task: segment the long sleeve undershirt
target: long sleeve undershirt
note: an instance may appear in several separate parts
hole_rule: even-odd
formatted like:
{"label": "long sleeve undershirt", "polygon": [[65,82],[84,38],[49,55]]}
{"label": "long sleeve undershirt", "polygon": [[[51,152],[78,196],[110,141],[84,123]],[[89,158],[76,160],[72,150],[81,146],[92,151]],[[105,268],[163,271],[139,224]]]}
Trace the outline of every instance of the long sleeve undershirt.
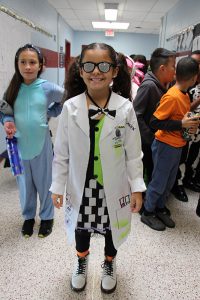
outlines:
{"label": "long sleeve undershirt", "polygon": [[150,125],[154,130],[158,130],[173,131],[177,131],[182,129],[182,121],[180,120],[160,120],[158,119],[154,116],[153,115],[150,121]]}

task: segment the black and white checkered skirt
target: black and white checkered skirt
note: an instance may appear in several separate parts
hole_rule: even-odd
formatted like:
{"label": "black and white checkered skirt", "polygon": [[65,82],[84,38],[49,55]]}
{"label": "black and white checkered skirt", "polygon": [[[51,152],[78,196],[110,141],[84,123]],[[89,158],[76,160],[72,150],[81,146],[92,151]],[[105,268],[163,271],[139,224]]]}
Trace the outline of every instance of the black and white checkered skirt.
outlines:
{"label": "black and white checkered skirt", "polygon": [[77,227],[78,230],[87,230],[88,232],[92,232],[105,234],[106,230],[110,230],[110,223],[105,196],[104,190],[102,186],[98,183],[96,179],[90,179],[90,180],[86,182],[86,183],[82,200],[82,204],[81,204],[78,218]]}

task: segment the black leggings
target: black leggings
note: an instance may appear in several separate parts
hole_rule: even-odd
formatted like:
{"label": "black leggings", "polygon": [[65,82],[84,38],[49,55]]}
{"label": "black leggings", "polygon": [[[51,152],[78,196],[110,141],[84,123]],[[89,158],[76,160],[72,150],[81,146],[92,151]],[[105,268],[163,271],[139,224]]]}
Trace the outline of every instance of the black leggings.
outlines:
{"label": "black leggings", "polygon": [[[90,244],[91,233],[88,232],[83,230],[75,230],[76,249],[79,252],[84,252],[88,250],[89,250]],[[105,238],[105,245],[104,252],[105,256],[109,256],[113,257],[116,256],[117,252],[117,251],[114,246],[112,238],[112,235],[110,230],[108,230],[104,236]]]}
{"label": "black leggings", "polygon": [[[193,142],[190,147],[189,149],[188,156],[186,162],[186,168],[185,177],[187,180],[194,176],[194,174],[193,165],[199,154],[200,150],[200,141],[198,142]],[[200,173],[200,161],[197,166],[196,171],[199,175]]]}

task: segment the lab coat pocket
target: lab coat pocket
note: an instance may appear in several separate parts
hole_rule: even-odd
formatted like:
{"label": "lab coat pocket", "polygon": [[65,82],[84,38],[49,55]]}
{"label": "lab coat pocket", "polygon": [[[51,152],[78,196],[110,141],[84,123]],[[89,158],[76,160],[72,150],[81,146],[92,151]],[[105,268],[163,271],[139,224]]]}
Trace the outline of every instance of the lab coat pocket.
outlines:
{"label": "lab coat pocket", "polygon": [[[109,213],[110,220],[112,232],[113,240],[115,247],[118,248],[126,239],[131,229],[131,215],[132,217],[130,206],[130,194],[128,193],[124,193],[124,195],[120,197],[118,196],[119,197],[116,196],[112,205],[108,205],[110,206]],[[113,201],[106,201],[110,203]]]}

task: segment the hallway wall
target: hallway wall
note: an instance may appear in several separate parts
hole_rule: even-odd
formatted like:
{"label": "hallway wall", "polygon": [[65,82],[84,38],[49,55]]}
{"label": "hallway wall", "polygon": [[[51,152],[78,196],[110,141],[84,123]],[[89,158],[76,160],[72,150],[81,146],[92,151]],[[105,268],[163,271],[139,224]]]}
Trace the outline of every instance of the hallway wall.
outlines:
{"label": "hallway wall", "polygon": [[177,34],[192,25],[197,25],[195,24],[200,23],[200,1],[198,0],[180,0],[163,18],[162,22],[162,26],[160,32],[159,42],[160,46],[164,47],[168,49],[173,50],[174,46],[174,40],[167,41],[167,39]]}
{"label": "hallway wall", "polygon": [[[173,49],[173,41],[166,41],[166,39],[191,25],[194,25],[200,21],[199,13],[200,9],[200,0],[181,0],[163,17],[160,35],[136,34],[116,32],[114,38],[105,37],[103,32],[90,32],[74,31],[62,18],[49,3],[47,0],[40,1],[40,0],[29,1],[25,0],[0,0],[0,4],[12,10],[20,16],[26,18],[45,29],[47,31],[52,34],[52,38],[46,35],[37,31],[23,23],[0,11],[0,35],[1,41],[5,41],[5,43],[1,42],[0,51],[0,97],[1,97],[14,71],[13,61],[14,55],[18,47],[28,42],[30,42],[45,49],[53,51],[58,58],[61,47],[65,52],[65,40],[71,44],[71,56],[75,56],[79,54],[81,50],[82,44],[86,44],[97,41],[111,44],[116,50],[127,54],[142,53],[149,59],[153,50],[160,45],[169,49]],[[52,67],[47,67],[43,76],[44,78],[57,83],[63,85],[65,74],[65,68],[59,68],[59,62]],[[187,12],[187,18],[183,17]],[[51,57],[47,60],[51,61]]]}
{"label": "hallway wall", "polygon": [[75,33],[73,47],[73,51],[74,55],[78,55],[80,53],[82,44],[87,44],[95,42],[100,42],[110,44],[116,51],[124,53],[128,55],[135,54],[144,54],[149,61],[150,56],[154,49],[158,47],[159,36],[154,34],[140,34],[116,32],[114,37],[105,37],[104,32],[86,32],[76,31]]}
{"label": "hallway wall", "polygon": [[[4,82],[0,84],[0,96],[1,98],[13,74],[14,70],[13,61],[16,50],[23,44],[30,42],[44,49],[52,51],[53,57],[47,57],[47,61],[55,60],[56,54],[59,58],[59,53],[62,48],[65,52],[65,40],[71,43],[71,56],[75,56],[79,54],[81,50],[82,44],[98,41],[110,44],[118,51],[123,52],[128,54],[141,53],[145,54],[149,60],[152,50],[158,46],[158,35],[131,34],[123,33],[116,33],[114,38],[107,38],[104,36],[104,32],[87,32],[73,31],[72,29],[63,19],[49,3],[47,0],[33,0],[0,0],[0,6],[4,6],[15,12],[18,16],[23,17],[42,27],[53,36],[51,37],[37,31],[25,24],[0,11],[0,37],[4,44],[1,41],[0,51],[0,82]],[[42,76],[46,79],[57,83],[63,85],[65,74],[65,68],[59,68],[59,60],[55,65],[46,67],[45,72]]]}
{"label": "hallway wall", "polygon": [[[5,13],[0,11],[0,36],[1,40],[0,53],[0,82],[4,82],[0,86],[0,97],[1,97],[13,74],[14,70],[14,56],[18,48],[26,43],[32,43],[39,47],[52,51],[59,56],[60,47],[65,48],[65,40],[68,40],[71,44],[73,41],[73,37],[74,33],[70,26],[65,23],[61,16],[57,14],[56,10],[50,5],[47,0],[40,1],[40,0],[29,1],[25,0],[0,0],[0,6],[4,6],[12,11],[21,17],[33,22],[35,25],[40,26],[53,36],[48,36],[45,34],[35,30],[22,22],[17,20]],[[47,67],[43,76],[46,79],[62,85],[64,80],[64,68],[59,68],[58,63],[52,67]],[[2,41],[6,41],[3,45]]]}

